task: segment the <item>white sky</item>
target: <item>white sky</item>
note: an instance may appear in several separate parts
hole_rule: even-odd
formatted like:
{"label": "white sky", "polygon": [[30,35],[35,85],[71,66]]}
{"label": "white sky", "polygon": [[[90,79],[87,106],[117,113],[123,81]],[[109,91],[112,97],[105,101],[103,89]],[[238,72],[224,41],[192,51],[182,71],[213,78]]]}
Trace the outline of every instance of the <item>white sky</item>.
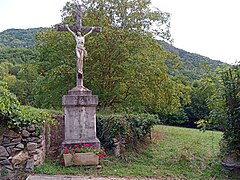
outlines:
{"label": "white sky", "polygon": [[61,15],[60,11],[63,7],[67,1],[68,0],[0,0],[0,32],[7,29],[13,28],[17,29],[18,28],[22,28],[24,29],[38,27],[52,27],[50,26],[58,23],[61,22]]}
{"label": "white sky", "polygon": [[[171,15],[171,33],[174,40],[173,45],[184,50],[206,56],[212,59],[219,60],[230,63],[234,63],[236,60],[240,60],[240,47],[238,47],[240,40],[240,25],[239,21],[240,15],[240,0],[152,0],[154,6],[158,7],[160,10],[169,12]],[[61,15],[60,11],[67,1],[68,0],[0,0],[0,32],[10,28],[19,28],[48,27],[57,23],[61,22]]]}

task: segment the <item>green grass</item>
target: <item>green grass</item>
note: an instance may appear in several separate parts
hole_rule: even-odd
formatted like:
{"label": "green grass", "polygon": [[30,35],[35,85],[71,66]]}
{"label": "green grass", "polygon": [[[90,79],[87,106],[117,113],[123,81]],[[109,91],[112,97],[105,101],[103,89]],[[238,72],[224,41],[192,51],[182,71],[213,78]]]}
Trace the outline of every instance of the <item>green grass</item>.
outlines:
{"label": "green grass", "polygon": [[152,142],[146,149],[144,145],[142,146],[137,146],[138,152],[128,152],[126,156],[127,158],[127,162],[125,162],[119,158],[116,158],[110,155],[103,160],[101,160],[102,170],[97,170],[93,167],[86,166],[84,167],[65,167],[51,160],[47,159],[44,164],[35,168],[35,173],[52,174],[80,174],[105,176],[136,177],[168,177],[188,179],[233,179],[227,171],[222,168],[217,157],[219,150],[219,144],[222,134],[221,132],[210,132],[212,131],[200,132],[200,130],[166,126],[156,126],[153,131],[152,138]]}

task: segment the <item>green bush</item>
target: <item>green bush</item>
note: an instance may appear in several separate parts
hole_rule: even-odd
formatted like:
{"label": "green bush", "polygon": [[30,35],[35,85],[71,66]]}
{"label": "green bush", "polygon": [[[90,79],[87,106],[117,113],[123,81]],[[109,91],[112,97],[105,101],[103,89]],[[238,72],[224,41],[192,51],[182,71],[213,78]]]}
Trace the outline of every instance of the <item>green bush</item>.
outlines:
{"label": "green bush", "polygon": [[155,125],[161,123],[156,115],[146,114],[112,114],[110,115],[98,115],[97,118],[97,135],[101,142],[104,147],[111,147],[113,143],[113,138],[122,137],[126,140],[127,144],[128,145],[132,145],[137,143],[138,142],[144,142],[148,136],[150,136],[151,132],[151,128]]}
{"label": "green bush", "polygon": [[190,126],[194,123],[188,118],[187,114],[183,108],[179,108],[179,109],[172,113],[168,112],[159,112],[158,115],[161,120],[162,123],[167,125],[178,126]]}
{"label": "green bush", "polygon": [[225,111],[226,115],[224,114],[226,118],[226,126],[223,131],[224,132],[223,137],[221,143],[221,155],[237,154],[238,158],[240,157],[240,64],[238,64],[233,66],[224,72],[222,74],[222,79],[223,83],[226,102],[225,103],[226,107]]}
{"label": "green bush", "polygon": [[19,111],[18,115],[12,119],[8,122],[8,126],[11,128],[16,128],[20,129],[25,126],[25,127],[30,125],[31,124],[35,125],[36,130],[37,134],[40,134],[43,130],[44,123],[48,123],[53,124],[55,123],[55,120],[52,119],[50,114],[49,114],[43,110],[25,106],[21,106],[21,111]]}
{"label": "green bush", "polygon": [[0,85],[0,123],[9,127],[10,128],[15,128],[20,129],[25,126],[27,126],[31,124],[35,125],[35,127],[38,133],[40,133],[43,129],[43,125],[46,121],[52,123],[54,123],[54,121],[49,114],[42,110],[37,109],[30,107],[25,106],[21,106],[15,95],[11,93],[10,92],[7,88],[6,84],[2,83]]}
{"label": "green bush", "polygon": [[6,122],[12,119],[17,116],[17,115],[20,111],[20,104],[15,95],[10,93],[7,87],[6,83],[0,82],[0,123],[6,124]]}

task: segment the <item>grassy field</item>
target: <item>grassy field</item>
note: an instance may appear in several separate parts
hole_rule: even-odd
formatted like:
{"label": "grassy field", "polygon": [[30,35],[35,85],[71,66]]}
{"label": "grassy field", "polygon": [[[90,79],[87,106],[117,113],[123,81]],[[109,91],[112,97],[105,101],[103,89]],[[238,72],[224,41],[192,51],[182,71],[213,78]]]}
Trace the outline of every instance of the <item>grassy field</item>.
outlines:
{"label": "grassy field", "polygon": [[46,160],[44,164],[35,168],[35,173],[50,174],[82,174],[98,176],[141,177],[162,177],[166,178],[169,177],[179,179],[234,179],[234,177],[230,177],[230,173],[222,168],[218,160],[219,144],[218,146],[222,133],[220,132],[210,132],[212,131],[200,132],[200,130],[166,126],[156,126],[152,133],[152,143],[146,147],[144,146],[137,146],[138,152],[128,152],[126,156],[128,162],[124,162],[122,159],[113,157],[112,155],[108,155],[104,160],[101,160],[101,166],[104,167],[100,170],[96,170],[95,167],[65,167],[60,164],[48,159]]}

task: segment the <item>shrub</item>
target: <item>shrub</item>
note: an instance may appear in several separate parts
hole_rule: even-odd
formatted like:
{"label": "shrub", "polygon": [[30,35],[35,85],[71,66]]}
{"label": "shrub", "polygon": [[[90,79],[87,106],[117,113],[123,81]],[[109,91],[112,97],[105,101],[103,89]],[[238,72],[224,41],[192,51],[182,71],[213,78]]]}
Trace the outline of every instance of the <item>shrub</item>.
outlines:
{"label": "shrub", "polygon": [[43,125],[45,121],[52,123],[56,122],[52,119],[51,119],[50,115],[42,110],[36,109],[31,107],[21,106],[15,95],[11,93],[10,92],[7,88],[6,84],[0,84],[0,123],[6,125],[10,128],[15,128],[20,129],[25,126],[27,126],[31,124],[35,125],[35,126],[37,133],[40,133],[43,129]]}
{"label": "shrub", "polygon": [[1,83],[0,86],[0,123],[2,123],[6,124],[6,122],[12,119],[17,116],[17,115],[20,111],[20,104],[15,95],[10,93],[10,92],[7,88],[7,87],[6,83]]}
{"label": "shrub", "polygon": [[237,64],[228,69],[227,71],[223,72],[222,77],[226,102],[226,113],[226,126],[224,130],[223,138],[221,144],[221,151],[222,155],[235,154],[239,155],[238,156],[239,158],[240,154],[240,103],[240,64]]}
{"label": "shrub", "polygon": [[54,120],[50,117],[52,116],[46,112],[45,111],[45,110],[38,109],[26,106],[20,106],[21,109],[20,110],[16,117],[12,118],[8,123],[9,128],[16,128],[20,129],[25,126],[29,126],[31,124],[35,125],[37,135],[38,134],[40,134],[43,130],[44,123],[46,123],[55,124],[56,120]]}
{"label": "shrub", "polygon": [[180,108],[174,112],[171,113],[167,112],[168,113],[164,112],[165,113],[159,112],[158,114],[159,118],[160,118],[162,123],[167,125],[178,126],[182,126],[186,127],[193,126],[191,125],[195,123],[190,120],[189,119],[186,112],[185,112],[183,108]]}
{"label": "shrub", "polygon": [[128,145],[134,144],[138,142],[144,142],[148,136],[150,136],[151,132],[151,128],[155,125],[160,123],[160,122],[157,116],[149,114],[113,114],[109,115],[98,115],[97,118],[97,135],[101,142],[104,147],[111,147],[113,143],[113,138],[122,137],[126,140]]}

